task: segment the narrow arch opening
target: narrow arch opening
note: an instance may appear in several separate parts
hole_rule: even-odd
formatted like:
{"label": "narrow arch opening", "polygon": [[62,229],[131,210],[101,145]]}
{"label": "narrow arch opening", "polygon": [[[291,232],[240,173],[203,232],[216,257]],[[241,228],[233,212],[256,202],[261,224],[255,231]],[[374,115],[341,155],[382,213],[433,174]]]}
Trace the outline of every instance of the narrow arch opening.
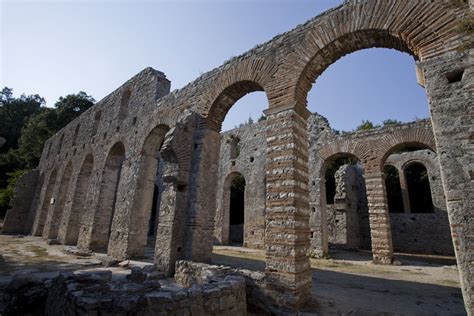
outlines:
{"label": "narrow arch opening", "polygon": [[72,142],[72,146],[75,146],[77,142],[78,135],[80,130],[80,126],[82,125],[78,124],[77,125],[75,129]]}
{"label": "narrow arch opening", "polygon": [[94,164],[93,156],[89,153],[85,158],[82,164],[77,180],[75,189],[72,200],[71,211],[67,220],[65,236],[64,237],[64,244],[71,245],[77,245],[79,236],[79,230],[82,218],[82,217],[86,211],[87,203],[87,197],[89,189],[92,172],[93,172]]}
{"label": "narrow arch opening", "polygon": [[101,111],[99,110],[94,114],[94,118],[93,127],[91,132],[91,136],[95,136],[97,133],[98,128],[100,123],[101,117]]}
{"label": "narrow arch opening", "polygon": [[123,93],[121,98],[119,112],[119,120],[123,120],[127,117],[128,113],[129,106],[130,100],[132,93],[130,89],[126,89]]}
{"label": "narrow arch opening", "polygon": [[408,190],[410,199],[410,207],[412,213],[433,213],[434,210],[428,174],[427,169],[423,164],[418,162],[415,162],[408,165],[404,170],[407,181]]}
{"label": "narrow arch opening", "polygon": [[51,205],[52,199],[53,190],[55,186],[57,174],[56,168],[51,173],[47,185],[44,190],[43,200],[40,208],[38,217],[34,220],[36,221],[33,234],[36,236],[42,236],[45,224],[48,211]]}
{"label": "narrow arch opening", "polygon": [[321,193],[321,210],[325,211],[327,220],[327,229],[329,249],[330,253],[339,249],[370,249],[371,240],[365,182],[363,175],[364,171],[358,158],[350,154],[341,153],[327,159],[324,163],[322,171],[324,175],[325,185]]}
{"label": "narrow arch opening", "polygon": [[138,190],[133,205],[133,214],[131,228],[136,234],[130,237],[132,245],[130,255],[136,257],[140,257],[144,256],[153,258],[155,250],[155,245],[159,220],[161,197],[163,190],[164,162],[160,154],[160,150],[169,127],[165,125],[158,125],[149,134],[145,140],[140,155],[140,168],[138,176],[137,185]]}
{"label": "narrow arch opening", "polygon": [[106,251],[109,244],[109,240],[111,233],[111,229],[115,212],[118,191],[122,168],[123,163],[125,159],[125,148],[122,142],[117,142],[111,149],[108,154],[102,175],[97,210],[96,208],[90,246],[91,250],[99,252]]}
{"label": "narrow arch opening", "polygon": [[64,213],[65,205],[66,204],[73,170],[71,161],[69,162],[64,170],[62,178],[60,183],[59,189],[59,193],[53,209],[52,219],[49,232],[47,237],[50,239],[56,239],[58,236],[59,227],[62,222]]}
{"label": "narrow arch opening", "polygon": [[387,193],[387,197],[388,209],[390,213],[404,213],[404,207],[402,197],[402,191],[400,183],[400,177],[399,172],[397,168],[391,165],[384,165],[384,172],[385,188]]}
{"label": "narrow arch opening", "polygon": [[238,245],[242,246],[244,242],[244,235],[245,213],[245,189],[246,183],[245,179],[242,174],[235,174],[230,184],[230,194],[229,217],[229,243],[234,245]]}

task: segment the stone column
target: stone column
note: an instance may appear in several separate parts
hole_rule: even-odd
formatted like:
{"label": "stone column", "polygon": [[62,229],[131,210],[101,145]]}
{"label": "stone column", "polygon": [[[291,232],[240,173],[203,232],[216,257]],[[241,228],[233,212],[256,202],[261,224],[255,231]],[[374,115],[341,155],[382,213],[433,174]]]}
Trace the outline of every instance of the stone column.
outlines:
{"label": "stone column", "polygon": [[423,67],[431,113],[431,117],[441,169],[441,175],[444,188],[449,219],[466,310],[469,315],[474,315],[474,282],[473,278],[474,246],[474,152],[473,140],[474,112],[474,51],[459,53],[449,53],[418,64]]}
{"label": "stone column", "polygon": [[393,252],[391,232],[390,221],[388,210],[388,205],[386,195],[385,182],[381,171],[377,172],[368,170],[368,167],[364,176],[366,185],[368,205],[373,259],[373,263],[387,264],[391,264],[393,259]]}
{"label": "stone column", "polygon": [[399,178],[401,191],[402,201],[403,201],[404,213],[411,213],[409,194],[406,178],[405,173],[403,169],[397,168],[399,173]]}
{"label": "stone column", "polygon": [[165,174],[163,177],[163,190],[161,194],[161,198],[158,227],[156,233],[155,257],[154,259],[155,265],[158,271],[163,272],[168,276],[173,276],[175,268],[175,263],[181,256],[183,244],[183,237],[184,231],[182,226],[184,222],[183,216],[186,205],[185,192],[186,186],[179,184],[175,174]]}
{"label": "stone column", "polygon": [[306,254],[309,249],[310,240],[309,217],[308,166],[307,118],[309,113],[305,108],[297,109],[289,108],[283,108],[271,109],[267,111],[267,162],[266,166],[267,178],[266,229],[265,235],[266,261],[266,289],[280,306],[285,306],[292,309],[297,309],[305,303],[311,297],[311,273],[309,260]]}
{"label": "stone column", "polygon": [[205,127],[201,123],[201,129],[197,130],[194,136],[194,150],[191,167],[188,193],[188,200],[185,229],[185,237],[183,259],[204,262],[208,261],[212,252],[214,223],[216,204],[217,181],[220,141],[220,136],[219,132]]}

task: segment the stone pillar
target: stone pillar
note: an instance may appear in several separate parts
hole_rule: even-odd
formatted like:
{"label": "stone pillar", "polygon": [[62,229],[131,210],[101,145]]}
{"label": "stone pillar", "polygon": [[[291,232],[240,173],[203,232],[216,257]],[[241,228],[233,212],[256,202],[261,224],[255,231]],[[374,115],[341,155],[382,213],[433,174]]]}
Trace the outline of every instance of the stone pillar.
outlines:
{"label": "stone pillar", "polygon": [[473,140],[474,112],[474,50],[470,52],[460,53],[448,53],[442,56],[420,63],[425,73],[427,93],[429,100],[432,122],[441,169],[441,175],[445,194],[448,213],[462,289],[466,310],[469,315],[474,315],[474,282],[473,278],[474,246],[474,152]]}
{"label": "stone pillar", "polygon": [[406,178],[405,173],[403,169],[397,168],[399,173],[399,177],[401,192],[404,210],[404,213],[411,213],[409,194]]}
{"label": "stone pillar", "polygon": [[159,221],[156,235],[155,256],[154,260],[157,270],[164,273],[168,276],[172,276],[174,273],[176,260],[180,259],[183,248],[183,238],[184,210],[186,206],[185,192],[186,186],[178,183],[178,180],[175,175],[165,174],[163,177],[163,190],[161,194],[161,201],[159,211]]}
{"label": "stone pillar", "polygon": [[191,166],[188,194],[188,201],[186,219],[184,242],[184,249],[183,259],[204,262],[208,261],[212,252],[214,223],[216,204],[217,180],[220,144],[220,136],[219,132],[205,127],[201,123],[201,128],[196,131],[193,139],[194,149]]}
{"label": "stone pillar", "polygon": [[267,178],[266,229],[265,235],[266,261],[266,289],[280,306],[285,306],[292,309],[297,309],[310,299],[311,293],[311,273],[309,260],[306,254],[309,249],[310,240],[309,217],[308,168],[308,149],[306,120],[309,112],[304,108],[298,110],[291,108],[278,108],[267,110],[267,162],[266,166]]}
{"label": "stone pillar", "polygon": [[393,259],[393,251],[391,234],[390,219],[388,211],[388,206],[384,179],[382,171],[376,172],[365,169],[367,170],[364,176],[366,185],[369,214],[373,260],[374,263],[387,264],[391,264]]}

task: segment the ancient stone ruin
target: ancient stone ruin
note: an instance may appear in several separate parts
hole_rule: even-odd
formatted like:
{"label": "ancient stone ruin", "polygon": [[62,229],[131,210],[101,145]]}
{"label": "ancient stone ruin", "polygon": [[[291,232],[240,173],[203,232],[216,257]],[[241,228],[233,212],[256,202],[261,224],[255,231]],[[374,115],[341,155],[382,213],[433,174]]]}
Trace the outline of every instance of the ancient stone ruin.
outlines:
{"label": "ancient stone ruin", "polygon": [[[473,50],[462,48],[472,41],[472,34],[459,30],[459,24],[472,14],[467,3],[451,0],[347,0],[344,4],[260,45],[201,76],[181,89],[170,92],[170,82],[162,72],[147,67],[65,127],[46,142],[38,169],[28,173],[19,180],[13,207],[6,215],[3,233],[40,236],[52,243],[77,246],[80,250],[102,253],[119,260],[142,257],[151,246],[156,270],[194,288],[194,297],[185,289],[163,295],[138,289],[139,297],[166,301],[174,312],[196,304],[196,314],[211,313],[204,301],[218,297],[224,303],[212,307],[212,313],[230,312],[245,313],[250,291],[256,291],[270,312],[276,308],[299,310],[310,300],[312,284],[309,257],[327,257],[330,245],[371,250],[375,263],[392,264],[394,251],[456,255],[466,311],[472,315],[474,295],[473,270],[474,250],[473,91]],[[317,77],[328,67],[346,54],[372,47],[393,48],[415,57],[419,83],[425,87],[430,107],[431,119],[342,135],[335,134],[326,120],[306,110],[306,96]],[[198,262],[208,262],[214,244],[240,243],[247,247],[264,249],[266,254],[265,273],[219,272],[207,267],[217,279],[211,282],[199,275],[204,268]],[[220,134],[221,125],[229,109],[243,96],[253,91],[265,91],[269,103],[265,121]],[[428,176],[432,207],[421,209],[410,196],[410,183],[405,174],[422,171]],[[391,210],[384,170],[389,165],[398,173],[401,203]],[[46,305],[58,294],[58,289],[87,288],[78,276],[65,275],[53,282]],[[232,218],[230,211],[231,187],[237,180],[244,186],[241,217]],[[339,165],[334,174],[333,195],[327,194],[326,170],[340,157],[350,157],[351,163]],[[62,308],[73,311],[87,306],[87,300],[57,299]],[[103,279],[98,287],[111,288]],[[418,149],[402,153],[407,146]],[[114,291],[122,293],[118,284]]]}

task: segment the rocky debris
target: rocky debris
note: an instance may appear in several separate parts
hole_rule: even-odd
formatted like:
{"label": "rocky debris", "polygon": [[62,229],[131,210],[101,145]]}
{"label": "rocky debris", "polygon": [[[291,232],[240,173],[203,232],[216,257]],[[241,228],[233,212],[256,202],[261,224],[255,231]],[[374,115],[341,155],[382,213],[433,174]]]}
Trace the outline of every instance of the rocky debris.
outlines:
{"label": "rocky debris", "polygon": [[125,269],[129,267],[130,265],[130,260],[126,260],[121,262],[117,265],[120,267]]}
{"label": "rocky debris", "polygon": [[97,258],[101,263],[104,267],[115,267],[119,265],[120,262],[121,261],[109,256],[97,256]]}
{"label": "rocky debris", "polygon": [[61,244],[59,240],[57,239],[48,239],[47,242],[48,245],[59,245]]}
{"label": "rocky debris", "polygon": [[50,280],[31,275],[22,275],[14,278],[5,289],[2,301],[7,302],[1,315],[41,315],[45,307],[45,303],[48,293],[48,289],[51,283]]}
{"label": "rocky debris", "polygon": [[243,279],[235,276],[228,276],[203,285],[194,284],[188,290],[181,287],[173,287],[162,288],[158,282],[151,282],[143,279],[146,275],[141,268],[135,267],[131,271],[132,278],[139,278],[139,282],[129,282],[133,280],[111,280],[111,273],[80,274],[66,273],[61,274],[53,280],[47,298],[44,311],[44,315],[98,315],[124,315],[137,314],[152,315],[156,314],[165,315],[191,315],[227,314],[246,315],[245,283]]}
{"label": "rocky debris", "polygon": [[142,271],[143,270],[138,267],[132,267],[131,272],[130,274],[126,276],[127,279],[133,282],[139,283],[143,283],[147,278],[147,274]]}
{"label": "rocky debris", "polygon": [[75,247],[64,247],[61,251],[66,254],[72,255],[78,257],[90,257],[94,254],[93,253],[92,251],[86,251],[80,250]]}

